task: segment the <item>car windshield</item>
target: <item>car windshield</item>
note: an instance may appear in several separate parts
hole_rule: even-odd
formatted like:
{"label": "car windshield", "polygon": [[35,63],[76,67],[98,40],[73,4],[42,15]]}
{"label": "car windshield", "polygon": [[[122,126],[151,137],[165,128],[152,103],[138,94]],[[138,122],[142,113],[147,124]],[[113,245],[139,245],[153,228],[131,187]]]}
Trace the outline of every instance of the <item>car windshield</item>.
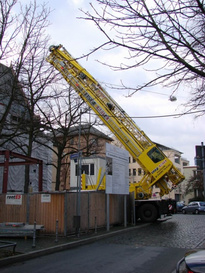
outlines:
{"label": "car windshield", "polygon": [[200,206],[205,206],[205,202],[200,202]]}

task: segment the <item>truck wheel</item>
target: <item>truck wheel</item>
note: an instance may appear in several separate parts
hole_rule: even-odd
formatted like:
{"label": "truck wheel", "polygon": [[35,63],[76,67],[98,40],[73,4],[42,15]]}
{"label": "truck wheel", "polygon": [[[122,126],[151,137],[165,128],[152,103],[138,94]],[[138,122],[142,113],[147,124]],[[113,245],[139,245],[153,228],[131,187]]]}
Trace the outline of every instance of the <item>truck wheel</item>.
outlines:
{"label": "truck wheel", "polygon": [[139,209],[139,215],[140,219],[144,222],[152,222],[156,221],[158,217],[157,208],[152,204],[146,204],[142,205]]}

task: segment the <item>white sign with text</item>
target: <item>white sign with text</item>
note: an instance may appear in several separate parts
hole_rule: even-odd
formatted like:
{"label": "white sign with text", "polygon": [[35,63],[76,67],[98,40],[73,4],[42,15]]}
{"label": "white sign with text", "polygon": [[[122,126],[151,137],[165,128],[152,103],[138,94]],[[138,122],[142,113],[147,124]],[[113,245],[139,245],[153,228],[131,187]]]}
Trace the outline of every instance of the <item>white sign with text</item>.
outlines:
{"label": "white sign with text", "polygon": [[41,203],[50,203],[51,201],[51,194],[41,194]]}
{"label": "white sign with text", "polygon": [[117,147],[117,146],[106,143],[106,193],[109,194],[129,194],[129,152],[124,149]]}
{"label": "white sign with text", "polygon": [[6,199],[5,201],[6,205],[22,205],[22,195],[20,194],[8,194],[7,196],[6,194]]}

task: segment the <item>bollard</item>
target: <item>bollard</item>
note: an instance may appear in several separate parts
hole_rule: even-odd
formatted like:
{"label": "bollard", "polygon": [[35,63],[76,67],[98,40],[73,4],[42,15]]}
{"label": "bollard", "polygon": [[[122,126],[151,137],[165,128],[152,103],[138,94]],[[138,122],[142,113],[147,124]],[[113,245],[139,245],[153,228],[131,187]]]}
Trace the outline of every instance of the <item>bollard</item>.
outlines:
{"label": "bollard", "polygon": [[58,242],[58,219],[56,219],[56,237],[55,242]]}
{"label": "bollard", "polygon": [[36,246],[36,221],[34,221],[34,225],[33,236],[33,242],[32,247],[35,248]]}

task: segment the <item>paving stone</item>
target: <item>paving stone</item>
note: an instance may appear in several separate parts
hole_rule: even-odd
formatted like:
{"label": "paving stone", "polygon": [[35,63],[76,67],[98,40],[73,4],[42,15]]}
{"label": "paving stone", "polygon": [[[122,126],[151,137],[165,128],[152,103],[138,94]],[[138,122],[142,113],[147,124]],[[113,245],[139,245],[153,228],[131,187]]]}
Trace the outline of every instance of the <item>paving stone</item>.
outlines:
{"label": "paving stone", "polygon": [[157,246],[166,247],[189,248],[201,248],[205,246],[205,215],[199,215],[185,214],[187,215],[179,214],[174,214],[172,219],[165,222],[158,223],[154,223],[140,229],[136,230],[117,236],[105,239],[107,243],[128,244],[137,246]]}

